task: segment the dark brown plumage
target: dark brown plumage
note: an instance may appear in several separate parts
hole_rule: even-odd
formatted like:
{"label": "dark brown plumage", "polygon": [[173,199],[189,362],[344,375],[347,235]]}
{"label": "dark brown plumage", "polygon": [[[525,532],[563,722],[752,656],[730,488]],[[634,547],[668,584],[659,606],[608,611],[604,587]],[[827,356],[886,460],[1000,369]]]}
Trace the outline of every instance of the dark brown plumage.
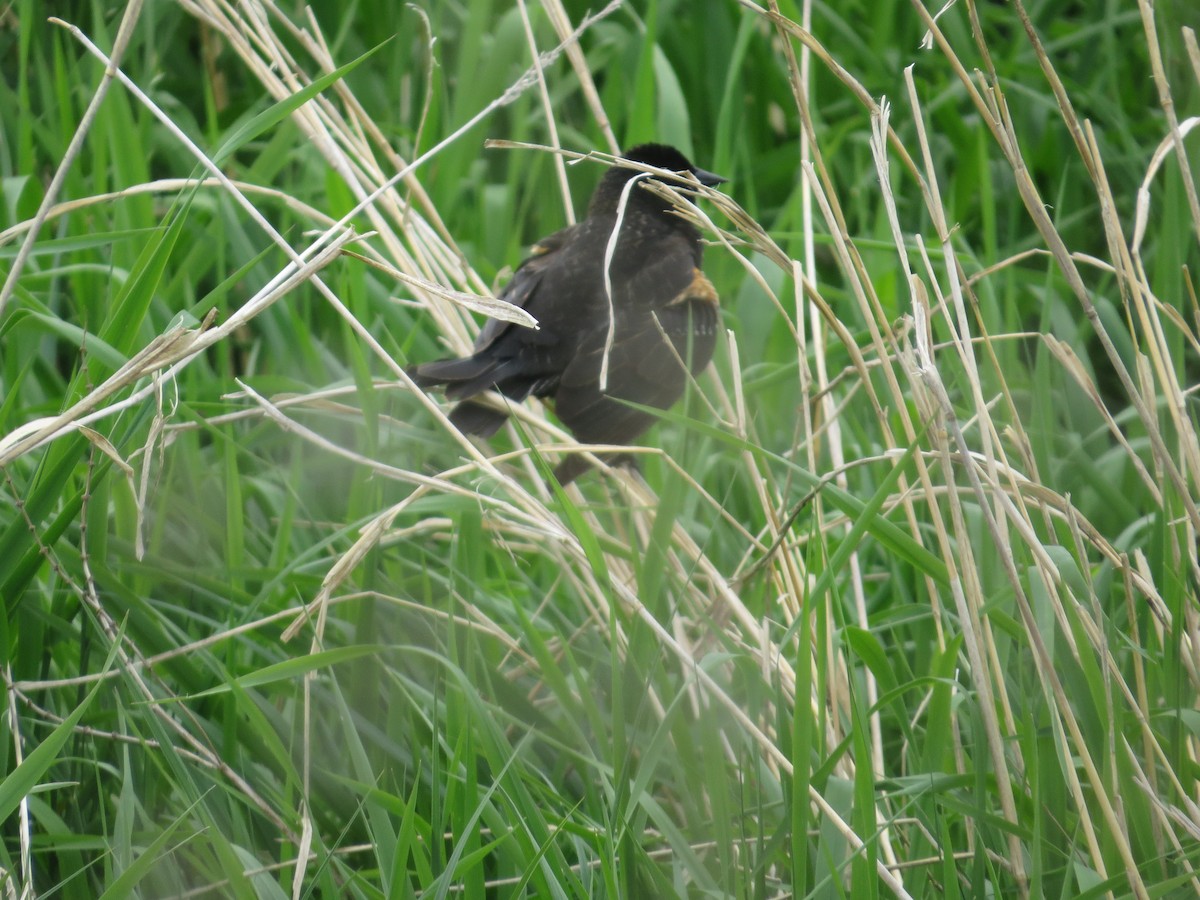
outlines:
{"label": "dark brown plumage", "polygon": [[[591,200],[585,219],[538,242],[504,289],[500,298],[523,308],[538,320],[538,330],[489,319],[476,341],[471,357],[420,364],[410,373],[419,387],[445,386],[446,397],[460,401],[449,417],[462,432],[488,438],[503,424],[507,414],[473,398],[491,389],[518,403],[530,395],[550,400],[559,419],[583,443],[630,444],[653,424],[656,416],[627,406],[621,399],[664,410],[684,393],[689,372],[699,374],[712,358],[719,321],[718,296],[701,269],[702,244],[696,228],[671,211],[669,202],[642,188],[642,179],[630,190],[609,272],[612,294],[613,343],[609,354],[607,388],[601,392],[600,375],[610,323],[610,309],[605,286],[605,252],[616,224],[623,190],[639,171],[615,166],[604,175]],[[632,148],[624,158],[668,171],[692,173],[702,184],[715,185],[725,180],[693,166],[679,151],[666,145],[648,144]],[[554,471],[564,485],[589,468],[580,457],[570,457]]]}

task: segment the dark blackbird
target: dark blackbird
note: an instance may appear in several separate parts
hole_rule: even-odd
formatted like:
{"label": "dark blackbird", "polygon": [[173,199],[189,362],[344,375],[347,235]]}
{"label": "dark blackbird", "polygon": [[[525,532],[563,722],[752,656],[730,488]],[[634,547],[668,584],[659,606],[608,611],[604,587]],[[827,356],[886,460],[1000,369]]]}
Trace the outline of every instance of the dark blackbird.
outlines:
{"label": "dark blackbird", "polygon": [[[540,322],[536,330],[491,318],[482,330],[469,357],[421,364],[410,373],[420,387],[445,385],[446,397],[462,401],[451,412],[450,419],[463,433],[487,437],[498,431],[508,414],[471,398],[491,389],[518,403],[530,395],[551,400],[557,416],[581,443],[630,444],[654,423],[656,416],[627,406],[621,399],[660,409],[671,407],[685,391],[689,371],[698,375],[712,359],[719,320],[718,295],[701,268],[702,246],[698,230],[671,210],[669,202],[643,188],[647,175],[617,165],[602,177],[583,220],[536,243],[499,297],[525,309]],[[628,160],[679,173],[690,172],[701,184],[713,186],[726,180],[694,166],[675,148],[659,144],[637,145],[624,155]],[[617,242],[608,270],[612,299],[611,308],[605,283],[605,253],[617,223],[622,194],[629,181],[642,174],[626,201]],[[570,457],[554,471],[560,483],[567,484],[590,466],[579,457]],[[610,326],[614,331],[608,362],[606,390],[601,391],[601,369]]]}

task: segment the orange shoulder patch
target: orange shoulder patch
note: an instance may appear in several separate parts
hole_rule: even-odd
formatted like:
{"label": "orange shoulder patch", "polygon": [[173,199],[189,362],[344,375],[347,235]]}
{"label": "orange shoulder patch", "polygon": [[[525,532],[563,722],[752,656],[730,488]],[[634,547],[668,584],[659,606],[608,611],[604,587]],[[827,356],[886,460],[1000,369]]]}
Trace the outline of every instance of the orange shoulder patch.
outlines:
{"label": "orange shoulder patch", "polygon": [[719,306],[719,297],[715,288],[706,275],[698,268],[694,268],[692,281],[683,291],[669,302],[666,306],[676,306],[684,303],[697,302],[706,303],[715,306]]}

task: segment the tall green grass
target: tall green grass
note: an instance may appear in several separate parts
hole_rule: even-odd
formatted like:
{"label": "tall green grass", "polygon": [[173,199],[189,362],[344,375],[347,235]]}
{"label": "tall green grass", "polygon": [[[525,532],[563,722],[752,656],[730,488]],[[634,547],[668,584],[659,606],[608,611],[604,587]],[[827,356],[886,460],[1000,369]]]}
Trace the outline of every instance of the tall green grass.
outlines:
{"label": "tall green grass", "polygon": [[[1197,738],[1200,451],[1195,418],[1200,218],[1195,199],[1200,63],[1189,2],[955,4],[937,20],[916,2],[816,5],[807,31],[800,3],[632,1],[609,7],[547,0],[526,10],[537,51],[551,52],[593,12],[574,52],[553,53],[515,94],[533,59],[519,2],[321,4],[276,12],[195,1],[141,7],[119,65],[145,98],[114,82],[71,148],[105,67],[39,3],[17,0],[0,19],[0,598],[4,702],[0,716],[0,879],[12,896],[734,897],[1185,897],[1200,891]],[[729,333],[712,369],[645,439],[641,473],[594,473],[564,493],[544,479],[569,437],[532,401],[489,445],[471,445],[446,423],[443,403],[409,389],[402,367],[465,349],[480,320],[461,301],[494,293],[530,243],[582,213],[601,162],[567,164],[568,200],[546,143],[579,153],[665,139],[732,180],[697,206]],[[111,53],[126,6],[59,3],[53,12]],[[360,257],[328,247],[285,286],[270,286],[325,231]],[[420,163],[337,229],[333,225],[416,159]]]}

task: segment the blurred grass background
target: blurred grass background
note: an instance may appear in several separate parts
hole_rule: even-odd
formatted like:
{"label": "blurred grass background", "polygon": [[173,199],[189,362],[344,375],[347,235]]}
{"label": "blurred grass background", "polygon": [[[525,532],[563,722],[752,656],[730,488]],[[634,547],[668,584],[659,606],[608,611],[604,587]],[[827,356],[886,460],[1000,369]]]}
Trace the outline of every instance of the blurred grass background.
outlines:
{"label": "blurred grass background", "polygon": [[[1186,129],[1200,113],[1194,3],[957,3],[936,21],[944,45],[919,48],[930,23],[912,2],[813,4],[809,100],[828,215],[807,195],[790,61],[799,4],[626,0],[580,36],[585,69],[620,145],[663,139],[730,180],[723,190],[741,209],[700,202],[728,239],[705,253],[732,338],[691,397],[645,438],[644,477],[592,474],[566,497],[550,492],[526,448],[555,439],[540,408],[486,449],[517,453],[486,466],[405,386],[396,368],[461,349],[475,320],[435,293],[341,257],[320,271],[341,310],[307,282],[238,317],[289,260],[225,187],[195,183],[205,173],[175,133],[119,83],[105,96],[60,189],[19,270],[16,257],[104,71],[51,13],[111,50],[125,4],[14,2],[0,9],[0,460],[0,595],[5,706],[0,722],[0,869],[9,896],[739,896],[1195,896],[1199,883],[1196,381],[1200,228],[1189,193],[1200,154],[1195,131],[1154,173],[1144,238],[1134,241],[1138,192],[1169,129],[1161,89]],[[297,250],[407,162],[438,149],[352,226],[369,236],[356,249],[453,291],[495,290],[533,241],[567,222],[551,153],[484,147],[486,139],[549,143],[552,131],[536,84],[467,129],[533,62],[520,5],[504,0],[241,5],[241,28],[213,2],[148,3],[138,12],[120,68],[208,156]],[[30,449],[17,429],[75,408],[156,338],[215,312],[215,336],[160,382],[138,369],[97,404],[113,413]],[[564,55],[545,65],[549,107],[563,149],[610,149],[578,71]],[[236,37],[258,38],[276,74],[355,66],[320,93],[321,122],[292,111]],[[598,2],[528,5],[537,49],[557,47],[554,13],[578,26]],[[872,153],[870,98],[888,97],[894,136],[885,190]],[[603,169],[588,160],[567,169],[577,216]],[[1062,110],[1067,102],[1095,144],[1081,153]],[[1035,188],[1048,228],[1019,191]],[[298,639],[281,635],[307,609]]]}

